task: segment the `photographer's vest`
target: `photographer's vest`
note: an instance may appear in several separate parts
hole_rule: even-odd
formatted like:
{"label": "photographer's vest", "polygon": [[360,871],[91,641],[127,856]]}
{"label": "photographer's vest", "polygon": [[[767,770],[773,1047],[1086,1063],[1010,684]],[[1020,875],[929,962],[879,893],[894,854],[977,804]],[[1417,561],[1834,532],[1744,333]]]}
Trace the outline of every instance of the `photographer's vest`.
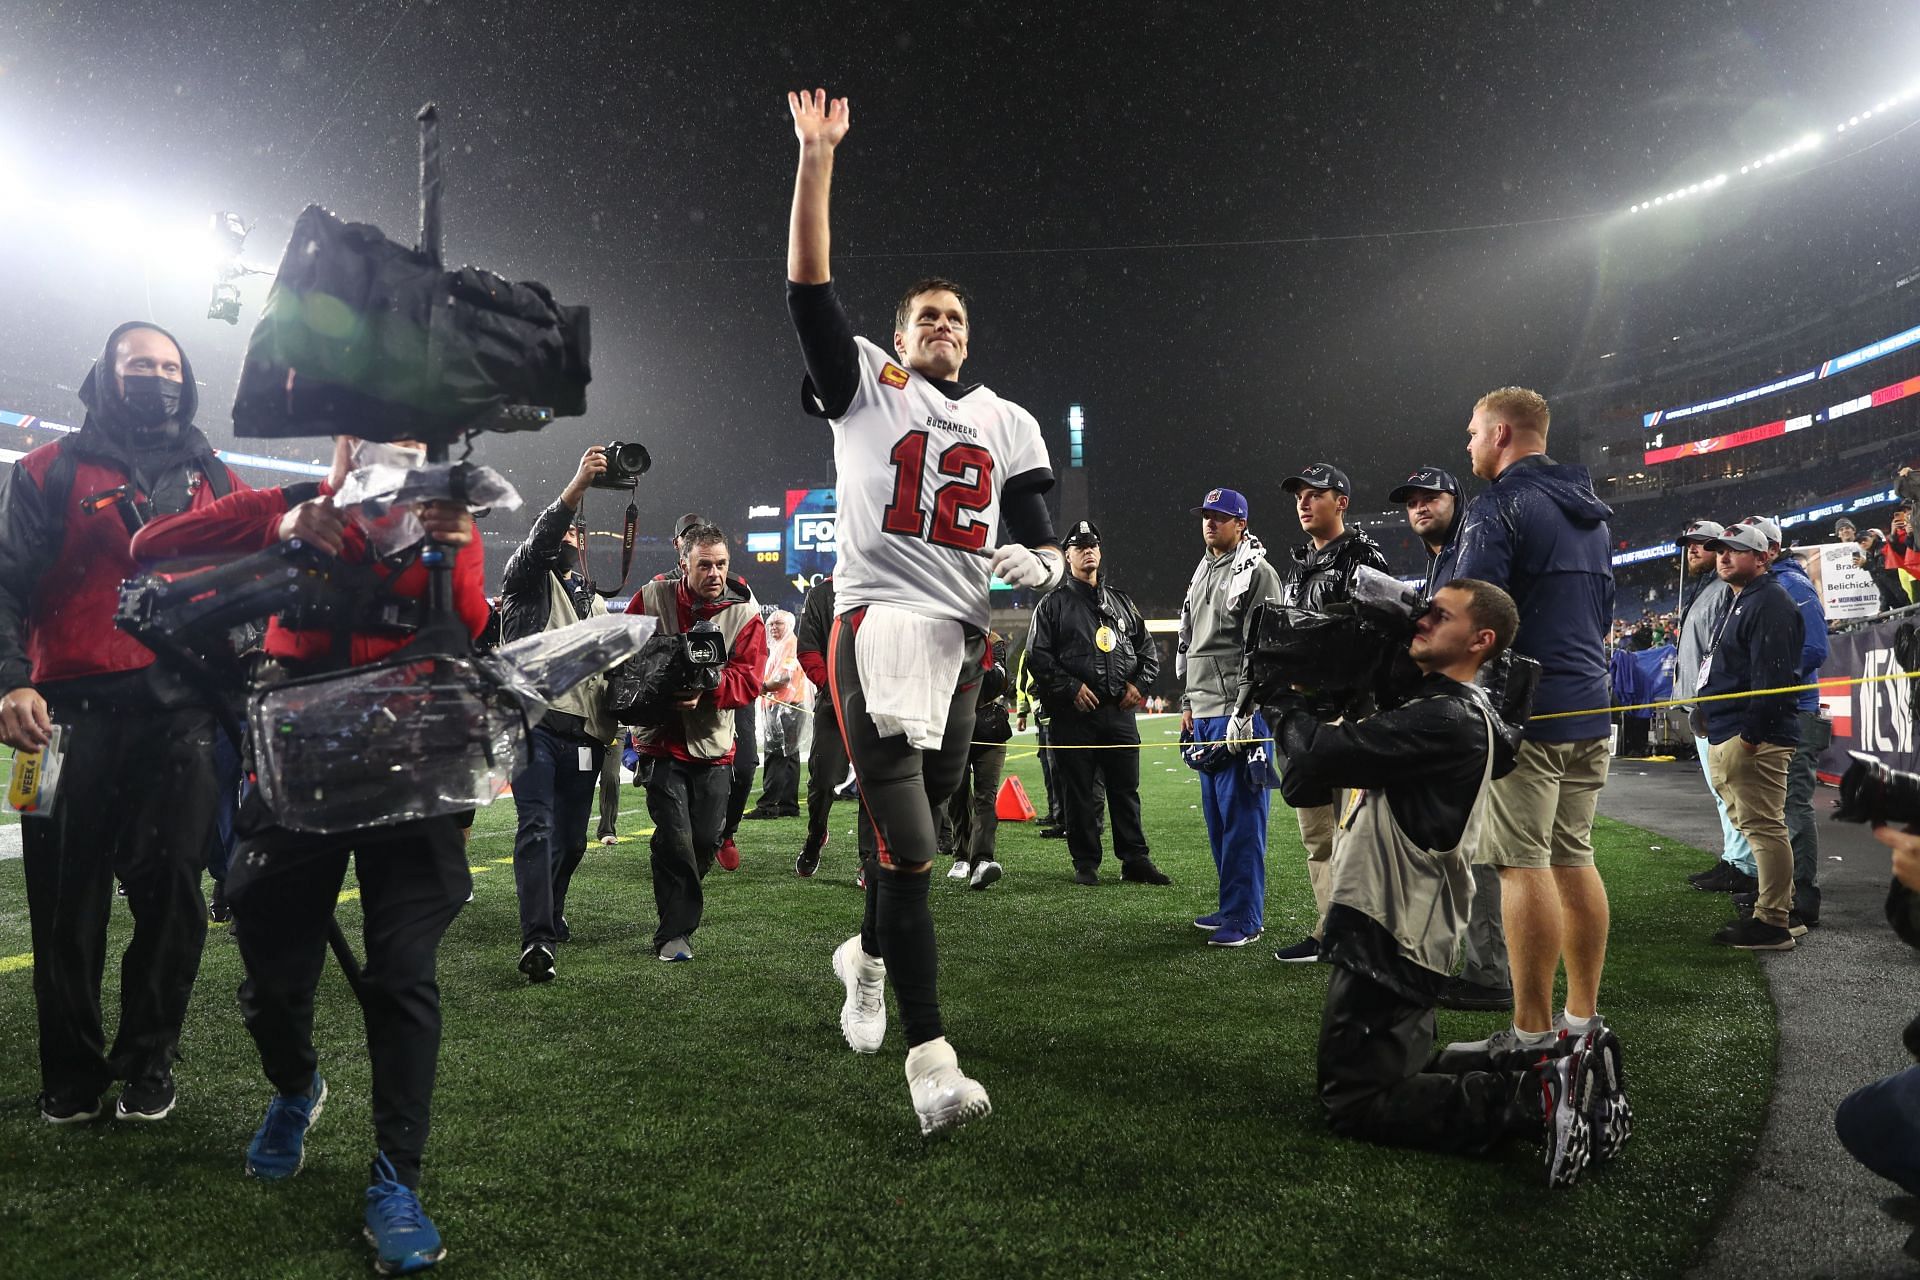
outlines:
{"label": "photographer's vest", "polygon": [[1396,941],[1398,953],[1413,963],[1443,976],[1450,973],[1465,932],[1474,889],[1471,860],[1478,842],[1492,777],[1495,741],[1491,714],[1481,696],[1475,698],[1486,728],[1486,761],[1477,796],[1458,843],[1451,849],[1429,851],[1408,837],[1395,821],[1385,789],[1375,788],[1354,792],[1335,839],[1332,861],[1330,901],[1363,913],[1387,930]]}
{"label": "photographer's vest", "polygon": [[[610,743],[616,734],[617,728],[608,709],[606,695],[607,675],[603,671],[586,679],[553,702],[550,708],[585,720],[587,736],[599,743]],[[555,573],[545,574],[547,580],[548,610],[543,631],[553,631],[583,620],[572,598]],[[589,592],[590,602],[585,615],[589,618],[608,613],[604,600],[595,592]]]}
{"label": "photographer's vest", "polygon": [[[717,761],[733,749],[736,711],[717,707],[712,693],[707,693],[694,708],[678,712],[684,736],[684,748],[695,759]],[[677,634],[688,630],[694,620],[682,615],[678,599],[678,581],[656,580],[646,583],[639,592],[645,613],[660,619],[662,634]],[[738,634],[747,623],[759,616],[758,607],[749,600],[726,606],[708,620],[720,631],[726,652],[731,655]],[[637,728],[632,731],[642,745],[660,741],[662,730]]]}

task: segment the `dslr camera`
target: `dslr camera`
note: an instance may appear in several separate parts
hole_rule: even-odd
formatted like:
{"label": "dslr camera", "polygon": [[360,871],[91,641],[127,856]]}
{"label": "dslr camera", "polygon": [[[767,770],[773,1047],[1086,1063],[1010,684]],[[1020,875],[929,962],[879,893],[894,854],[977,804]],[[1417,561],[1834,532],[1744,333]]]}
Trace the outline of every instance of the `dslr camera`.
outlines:
{"label": "dslr camera", "polygon": [[1839,800],[1834,813],[1835,820],[1856,823],[1920,825],[1920,775],[1892,768],[1873,755],[1849,751],[1850,764],[1841,781]]}
{"label": "dslr camera", "polygon": [[718,689],[728,654],[721,631],[709,621],[701,621],[684,633],[651,636],[638,654],[609,674],[608,705],[617,723],[639,727],[660,727],[679,710],[674,704],[685,700],[691,694],[704,694]]}
{"label": "dslr camera", "polygon": [[614,441],[605,446],[606,470],[590,482],[593,488],[612,490],[625,490],[634,488],[651,466],[650,454],[644,446],[636,443]]}

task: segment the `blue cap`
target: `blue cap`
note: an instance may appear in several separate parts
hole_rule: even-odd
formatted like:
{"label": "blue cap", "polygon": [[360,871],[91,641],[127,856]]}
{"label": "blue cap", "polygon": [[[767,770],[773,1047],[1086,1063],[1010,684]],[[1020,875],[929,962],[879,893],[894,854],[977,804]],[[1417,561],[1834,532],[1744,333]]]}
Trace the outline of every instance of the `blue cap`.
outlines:
{"label": "blue cap", "polygon": [[1391,504],[1404,504],[1414,491],[1421,490],[1458,495],[1461,491],[1458,481],[1451,473],[1439,467],[1423,466],[1408,476],[1406,480],[1389,494],[1388,499]]}
{"label": "blue cap", "polygon": [[1244,496],[1236,491],[1224,488],[1215,488],[1208,491],[1201,505],[1193,509],[1194,514],[1214,513],[1242,520],[1248,519],[1248,505]]}

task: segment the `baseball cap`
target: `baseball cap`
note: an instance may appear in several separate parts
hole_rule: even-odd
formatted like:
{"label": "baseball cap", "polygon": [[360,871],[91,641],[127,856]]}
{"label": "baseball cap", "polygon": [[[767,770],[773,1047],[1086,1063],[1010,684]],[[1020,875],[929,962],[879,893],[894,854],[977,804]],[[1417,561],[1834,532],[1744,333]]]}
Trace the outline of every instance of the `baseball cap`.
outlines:
{"label": "baseball cap", "polygon": [[1062,546],[1067,547],[1081,546],[1096,547],[1102,543],[1099,529],[1090,521],[1083,519],[1075,524],[1062,542]]}
{"label": "baseball cap", "polygon": [[1749,516],[1740,522],[1745,525],[1749,525],[1760,529],[1766,537],[1769,543],[1778,545],[1783,541],[1781,528],[1777,522],[1771,518],[1756,516]]}
{"label": "baseball cap", "polygon": [[1446,470],[1431,466],[1424,466],[1408,476],[1406,480],[1389,494],[1388,499],[1391,504],[1404,504],[1414,490],[1424,490],[1459,495],[1460,489],[1457,479]]}
{"label": "baseball cap", "polygon": [[1678,542],[1683,544],[1692,543],[1709,543],[1722,537],[1725,532],[1724,527],[1717,522],[1707,519],[1696,519],[1688,524],[1679,535]]}
{"label": "baseball cap", "polygon": [[1345,473],[1328,463],[1316,462],[1286,480],[1281,487],[1286,493],[1293,494],[1304,487],[1333,491],[1345,495],[1351,496],[1351,485]]}
{"label": "baseball cap", "polygon": [[1193,509],[1193,513],[1198,514],[1210,512],[1245,521],[1248,517],[1248,504],[1243,495],[1236,491],[1224,488],[1215,488],[1208,491],[1201,505]]}
{"label": "baseball cap", "polygon": [[674,538],[677,542],[684,537],[687,531],[695,526],[705,522],[702,516],[692,511],[682,515],[675,525]]}
{"label": "baseball cap", "polygon": [[1725,529],[1720,537],[1709,540],[1706,545],[1715,550],[1723,549],[1746,550],[1763,553],[1769,549],[1765,533],[1753,524],[1736,524]]}

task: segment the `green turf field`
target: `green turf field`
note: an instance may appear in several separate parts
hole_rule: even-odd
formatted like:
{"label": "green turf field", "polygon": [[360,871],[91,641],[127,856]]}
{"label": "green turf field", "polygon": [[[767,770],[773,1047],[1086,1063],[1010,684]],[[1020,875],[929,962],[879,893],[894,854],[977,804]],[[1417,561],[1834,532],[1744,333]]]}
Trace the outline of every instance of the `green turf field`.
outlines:
{"label": "green turf field", "polygon": [[[509,803],[481,812],[471,848],[476,893],[440,952],[447,1029],[423,1199],[447,1239],[449,1272],[472,1277],[645,1276],[1408,1276],[1537,1277],[1549,1257],[1587,1278],[1677,1275],[1689,1261],[1755,1145],[1769,1093],[1775,1039],[1771,1005],[1752,957],[1702,945],[1726,906],[1677,884],[1706,857],[1618,823],[1596,832],[1615,914],[1604,1009],[1622,1035],[1637,1129],[1623,1157],[1564,1193],[1544,1189],[1531,1147],[1488,1160],[1435,1157],[1336,1140],[1323,1129],[1313,1092],[1313,1054],[1327,971],[1269,958],[1310,924],[1311,902],[1292,815],[1276,801],[1267,946],[1211,951],[1188,922],[1215,904],[1193,775],[1156,750],[1144,763],[1147,831],[1174,887],[1072,884],[1063,844],[1003,823],[1000,847],[1008,878],[984,893],[935,880],[945,1018],[963,1065],[991,1090],[996,1114],[946,1140],[922,1141],[907,1098],[898,1026],[878,1057],[854,1056],[840,1039],[828,952],[858,926],[849,806],[841,807],[819,877],[794,878],[800,820],[745,824],[739,872],[714,871],[694,963],[657,963],[644,839],[592,850],[574,886],[556,983],[531,989],[518,973]],[[165,1123],[55,1129],[40,1122],[21,863],[0,862],[0,1276],[325,1277],[368,1273],[359,1217],[371,1142],[363,1032],[348,989],[329,967],[317,1036],[332,1095],[297,1179],[267,1187],[242,1176],[242,1154],[270,1093],[234,1006],[241,965],[224,928],[212,931],[179,1066],[180,1106]],[[1499,1016],[1441,1013],[1443,1038],[1484,1035]],[[646,827],[641,792],[628,789],[623,834]],[[1039,793],[1037,761],[1016,740],[1014,768]],[[352,937],[360,916],[351,900],[339,912]]]}

